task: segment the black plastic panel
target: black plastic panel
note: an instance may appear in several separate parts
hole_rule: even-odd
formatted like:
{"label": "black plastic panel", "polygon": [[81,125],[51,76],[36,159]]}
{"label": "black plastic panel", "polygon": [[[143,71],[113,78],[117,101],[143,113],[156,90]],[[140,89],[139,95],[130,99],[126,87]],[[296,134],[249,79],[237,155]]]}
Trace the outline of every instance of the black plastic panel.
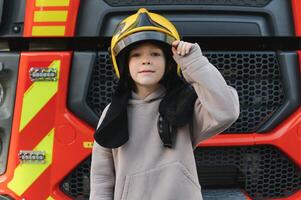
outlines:
{"label": "black plastic panel", "polygon": [[96,113],[92,108],[88,106],[88,104],[86,100],[88,95],[88,90],[92,75],[93,68],[95,63],[96,53],[94,52],[85,52],[87,53],[79,52],[74,52],[73,56],[72,65],[72,70],[71,70],[68,94],[68,107],[74,114],[78,116],[84,121],[96,128],[99,117]]}
{"label": "black plastic panel", "polygon": [[11,198],[5,195],[6,196],[0,195],[0,200],[13,200],[13,198]]}
{"label": "black plastic panel", "polygon": [[247,198],[244,192],[240,189],[235,188],[225,189],[203,189],[202,187],[202,195],[204,200],[247,200]]}
{"label": "black plastic panel", "polygon": [[278,57],[281,68],[281,72],[282,76],[281,76],[283,84],[283,89],[285,92],[285,100],[281,107],[277,110],[269,120],[261,126],[258,132],[264,132],[273,128],[278,124],[279,124],[285,119],[291,115],[301,104],[301,87],[300,74],[298,60],[298,55],[294,52],[279,52]]}
{"label": "black plastic panel", "polygon": [[[154,12],[161,14],[170,19],[176,26],[182,36],[268,36],[294,36],[294,29],[290,1],[277,0],[265,1],[246,1],[191,1],[191,4],[187,3],[183,5],[183,1],[170,0],[170,3],[162,5],[154,5],[164,1],[156,1],[157,3],[152,4],[153,1],[117,1],[122,2],[122,6],[117,7],[113,7],[103,1],[95,0],[82,1],[80,6],[76,34],[78,36],[100,36],[111,37],[116,25],[124,18],[137,11],[137,9],[143,6]],[[131,6],[131,2],[135,2],[136,6]],[[255,5],[260,5],[263,7],[255,7]]]}
{"label": "black plastic panel", "polygon": [[0,26],[1,24],[3,19],[2,19],[3,5],[4,0],[0,0]]}
{"label": "black plastic panel", "polygon": [[[2,174],[6,171],[6,167],[8,155],[8,150],[10,142],[11,131],[12,125],[13,115],[15,99],[18,73],[19,55],[18,53],[0,53],[0,83],[3,87],[4,93],[3,103],[0,104],[0,143],[1,148],[0,157],[0,174]],[[1,70],[2,67],[2,72]]]}
{"label": "black plastic panel", "polygon": [[11,37],[22,37],[23,35],[24,18],[26,1],[14,0],[0,0],[0,5],[2,1],[3,5],[2,10],[2,18],[0,26],[0,36]]}

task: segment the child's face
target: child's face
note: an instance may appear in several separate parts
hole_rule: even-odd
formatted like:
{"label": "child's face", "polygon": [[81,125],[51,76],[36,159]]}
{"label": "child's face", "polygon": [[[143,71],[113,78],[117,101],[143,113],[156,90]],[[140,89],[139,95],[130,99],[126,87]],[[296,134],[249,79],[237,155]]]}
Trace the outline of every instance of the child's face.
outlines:
{"label": "child's face", "polygon": [[158,86],[159,82],[163,76],[165,71],[165,59],[163,51],[157,46],[151,43],[142,43],[132,50],[129,55],[129,71],[132,78],[136,84],[136,86],[144,86],[148,87],[153,86]]}

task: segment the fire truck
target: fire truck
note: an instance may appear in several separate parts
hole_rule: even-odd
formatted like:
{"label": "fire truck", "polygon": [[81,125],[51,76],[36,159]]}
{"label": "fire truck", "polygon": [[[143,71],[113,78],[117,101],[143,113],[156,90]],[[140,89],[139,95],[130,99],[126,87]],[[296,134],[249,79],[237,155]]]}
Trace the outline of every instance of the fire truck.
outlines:
{"label": "fire truck", "polygon": [[201,143],[194,153],[204,200],[236,200],[301,200],[301,79],[301,0],[0,0],[0,200],[7,200],[84,200],[89,199],[91,151],[94,130],[104,107],[109,103],[117,83],[108,51],[111,37],[117,24],[125,17],[135,12],[142,7],[165,16],[173,22],[184,40],[198,43],[204,54],[223,75],[228,83],[238,91],[240,102],[240,115],[238,120],[229,128],[222,133]]}

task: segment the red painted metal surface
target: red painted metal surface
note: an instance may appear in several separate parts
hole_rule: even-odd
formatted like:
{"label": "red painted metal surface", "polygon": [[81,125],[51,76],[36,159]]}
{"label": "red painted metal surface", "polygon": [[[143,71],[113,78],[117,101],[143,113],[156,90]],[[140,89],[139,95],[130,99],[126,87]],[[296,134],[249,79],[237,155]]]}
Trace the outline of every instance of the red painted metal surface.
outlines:
{"label": "red painted metal surface", "polygon": [[292,8],[294,20],[295,30],[296,36],[301,36],[301,1],[299,0],[292,0]]}
{"label": "red painted metal surface", "polygon": [[[70,0],[68,6],[46,6],[44,7],[36,6],[36,0],[27,0],[26,3],[25,17],[24,24],[24,29],[23,36],[26,37],[67,37],[74,36],[74,34],[76,23],[77,16],[80,2],[80,0]],[[34,19],[34,15],[35,11],[67,11],[67,18],[65,22],[35,22]],[[35,26],[64,26],[65,28],[64,34],[59,36],[57,35],[52,35],[50,32],[48,35],[40,36],[36,36],[32,34],[33,28]]]}
{"label": "red painted metal surface", "polygon": [[[70,67],[70,63],[72,55],[71,52],[38,52],[34,53],[23,53],[21,54],[19,75],[14,116],[8,164],[6,173],[0,177],[1,187],[0,193],[9,195],[16,199],[46,199],[50,196],[57,200],[60,199],[70,199],[59,190],[59,185],[63,178],[67,176],[78,164],[91,154],[91,149],[83,147],[83,142],[89,141],[93,141],[93,130],[86,124],[78,119],[69,112],[66,105],[68,88],[68,83]],[[58,87],[58,91],[20,133],[19,131],[21,110],[24,93],[28,87],[29,75],[29,68],[37,65],[47,67],[52,60],[60,60],[61,62],[59,82]],[[15,168],[19,164],[18,155],[19,150],[29,150],[34,148],[40,141],[52,128],[55,128],[53,150],[53,157],[51,165],[45,170],[21,196],[16,195],[5,185],[12,179]]]}

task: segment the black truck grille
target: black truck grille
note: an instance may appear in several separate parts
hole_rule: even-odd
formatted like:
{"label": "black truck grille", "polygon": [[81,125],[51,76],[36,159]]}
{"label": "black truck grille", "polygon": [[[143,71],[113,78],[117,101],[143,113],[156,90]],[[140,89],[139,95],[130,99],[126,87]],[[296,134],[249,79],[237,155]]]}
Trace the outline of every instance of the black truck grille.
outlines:
{"label": "black truck grille", "polygon": [[100,115],[107,104],[111,101],[113,92],[115,91],[117,84],[117,78],[114,71],[109,54],[107,53],[100,52],[97,56],[95,64],[93,71],[89,88],[87,98],[87,102],[90,107],[94,110],[94,112]]}
{"label": "black truck grille", "polygon": [[[232,186],[238,187],[246,191],[249,196],[254,200],[259,200],[273,198],[284,198],[301,189],[301,170],[281,152],[272,146],[252,146],[248,147],[215,147],[197,148],[195,151],[195,155],[198,171],[200,183],[203,189],[216,186],[216,187],[225,185],[232,180]],[[72,171],[61,184],[61,190],[71,197],[78,200],[89,199],[89,183],[91,157],[89,157]],[[237,172],[234,177],[229,177],[228,172],[229,174],[229,168],[236,169]],[[220,177],[228,177],[225,182],[219,181]],[[216,183],[213,185],[210,183],[212,182]],[[218,174],[215,169],[218,169]],[[217,182],[221,185],[216,185]]]}
{"label": "black truck grille", "polygon": [[[236,147],[219,147],[197,148],[195,152],[195,156],[198,169],[199,180],[204,189],[210,180],[210,179],[216,179],[217,173],[226,176],[225,169],[236,169],[237,171],[236,177],[232,176],[233,186],[235,185],[245,190],[250,197],[254,200],[258,200],[274,198],[283,198],[288,196],[301,189],[301,170],[285,155],[277,149],[271,146],[264,146]],[[222,182],[218,182],[222,185],[227,183]],[[218,168],[218,171],[212,169]],[[211,168],[212,173],[209,174]]]}
{"label": "black truck grille", "polygon": [[233,86],[238,92],[240,104],[240,115],[238,120],[228,129],[223,133],[230,132],[234,133],[249,132],[256,132],[260,126],[268,120],[277,109],[281,106],[284,101],[284,93],[281,80],[280,69],[275,53],[271,52],[225,52],[221,53],[211,52],[207,53],[203,53],[215,67],[216,66],[223,75],[229,85]]}
{"label": "black truck grille", "polygon": [[[223,75],[229,85],[233,86],[238,92],[240,103],[240,110],[241,108],[239,119],[223,133],[232,133],[253,132],[257,131],[259,127],[269,119],[273,114],[284,102],[284,93],[281,80],[280,68],[276,56],[275,52],[204,52],[204,54],[214,66],[216,66]],[[88,105],[99,115],[100,115],[105,106],[111,101],[111,97],[116,87],[117,80],[114,74],[113,68],[111,64],[109,55],[104,52],[99,52],[94,68],[88,93],[87,100]]]}
{"label": "black truck grille", "polygon": [[60,185],[60,189],[66,194],[72,198],[78,200],[87,200],[89,199],[90,187],[90,172],[91,160],[91,156],[90,156],[80,164],[62,181]]}
{"label": "black truck grille", "polygon": [[172,4],[179,5],[213,5],[234,6],[239,6],[258,7],[262,7],[268,4],[271,0],[105,0],[105,2],[114,7],[123,6],[135,6],[156,5],[174,5]]}

